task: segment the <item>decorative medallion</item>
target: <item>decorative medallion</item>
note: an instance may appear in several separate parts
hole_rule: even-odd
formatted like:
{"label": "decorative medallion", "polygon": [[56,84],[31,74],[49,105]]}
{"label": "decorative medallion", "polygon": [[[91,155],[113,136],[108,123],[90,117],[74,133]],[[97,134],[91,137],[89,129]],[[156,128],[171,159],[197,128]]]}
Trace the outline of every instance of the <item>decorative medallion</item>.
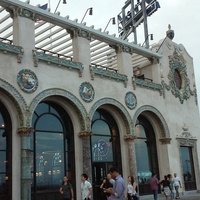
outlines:
{"label": "decorative medallion", "polygon": [[133,109],[137,106],[137,100],[135,94],[131,92],[127,92],[125,98],[125,102],[127,107],[132,110]]}
{"label": "decorative medallion", "polygon": [[170,70],[168,76],[170,82],[169,82],[172,94],[177,98],[179,98],[180,102],[183,103],[183,101],[189,99],[190,95],[190,80],[188,79],[187,70],[187,69],[184,58],[183,57],[180,53],[176,47],[175,46],[175,50],[172,56],[169,56],[169,64]]}
{"label": "decorative medallion", "polygon": [[37,89],[38,85],[38,80],[34,72],[28,69],[24,69],[20,71],[17,76],[17,82],[19,86],[23,91],[27,93],[31,93],[35,91]]}
{"label": "decorative medallion", "polygon": [[84,82],[80,85],[79,92],[79,93],[82,99],[86,102],[91,102],[94,98],[95,93],[92,85],[88,82]]}

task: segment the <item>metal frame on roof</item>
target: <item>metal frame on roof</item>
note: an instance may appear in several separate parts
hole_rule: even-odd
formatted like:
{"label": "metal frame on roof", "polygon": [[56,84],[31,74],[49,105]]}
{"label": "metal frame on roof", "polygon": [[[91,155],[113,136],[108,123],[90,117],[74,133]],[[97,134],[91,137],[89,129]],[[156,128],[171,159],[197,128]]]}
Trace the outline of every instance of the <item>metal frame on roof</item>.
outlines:
{"label": "metal frame on roof", "polygon": [[116,53],[115,48],[122,47],[126,49],[134,55],[138,55],[140,57],[144,59],[158,59],[162,56],[156,52],[150,50],[129,42],[108,34],[99,30],[97,30],[92,27],[88,27],[83,24],[71,20],[66,17],[62,17],[57,14],[52,13],[48,11],[43,10],[39,8],[17,0],[0,0],[0,38],[3,38],[7,40],[12,40],[13,37],[12,30],[13,23],[10,14],[14,9],[19,8],[27,10],[34,14],[35,21],[35,47],[40,48],[60,54],[64,54],[64,56],[73,56],[73,52],[71,34],[75,31],[81,31],[86,32],[89,36],[91,40],[90,44],[91,54],[91,61],[96,64],[105,66],[107,67],[116,68]]}

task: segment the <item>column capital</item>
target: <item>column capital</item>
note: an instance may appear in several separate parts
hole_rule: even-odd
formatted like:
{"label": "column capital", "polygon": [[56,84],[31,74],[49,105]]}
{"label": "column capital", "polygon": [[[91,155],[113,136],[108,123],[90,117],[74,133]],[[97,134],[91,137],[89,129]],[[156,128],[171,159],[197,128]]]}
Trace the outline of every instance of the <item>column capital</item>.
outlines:
{"label": "column capital", "polygon": [[130,134],[126,134],[125,136],[124,134],[124,140],[128,142],[133,141],[134,141],[135,138],[136,140],[136,136]]}
{"label": "column capital", "polygon": [[81,138],[88,137],[92,135],[92,132],[88,131],[81,131],[79,134],[80,139]]}
{"label": "column capital", "polygon": [[170,144],[171,142],[171,138],[160,138],[159,141],[163,144]]}
{"label": "column capital", "polygon": [[34,129],[31,127],[20,127],[19,129],[18,127],[17,133],[18,135],[23,136],[29,136],[33,133]]}
{"label": "column capital", "polygon": [[72,39],[77,37],[81,37],[86,39],[90,41],[91,39],[91,34],[87,31],[79,29],[67,29],[67,32],[70,33]]}

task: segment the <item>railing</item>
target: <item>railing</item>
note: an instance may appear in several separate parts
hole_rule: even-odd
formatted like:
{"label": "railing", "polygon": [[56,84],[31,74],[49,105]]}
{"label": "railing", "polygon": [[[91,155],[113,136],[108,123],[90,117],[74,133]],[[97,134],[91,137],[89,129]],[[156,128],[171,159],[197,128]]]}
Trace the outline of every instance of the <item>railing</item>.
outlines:
{"label": "railing", "polygon": [[13,41],[6,38],[4,38],[0,37],[0,40],[1,42],[6,41],[10,43],[8,44],[13,44]]}
{"label": "railing", "polygon": [[114,69],[106,67],[99,65],[93,64],[93,62],[90,66],[90,70],[92,79],[94,79],[95,74],[96,75],[100,77],[114,80],[118,82],[123,82],[126,88],[127,84],[128,79],[126,75],[118,73],[118,70],[116,69]]}
{"label": "railing", "polygon": [[59,58],[64,58],[68,60],[72,61],[72,57],[64,55],[65,54],[61,54],[48,50],[36,47],[35,50],[36,48],[37,52],[43,52],[44,54],[48,53],[47,54],[54,56],[54,55],[58,57]]}

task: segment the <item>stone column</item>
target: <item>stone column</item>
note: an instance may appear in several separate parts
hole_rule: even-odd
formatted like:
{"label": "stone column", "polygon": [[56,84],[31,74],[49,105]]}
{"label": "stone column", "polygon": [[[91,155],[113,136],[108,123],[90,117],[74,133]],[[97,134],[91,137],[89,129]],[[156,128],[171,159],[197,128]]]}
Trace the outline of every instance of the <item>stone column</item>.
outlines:
{"label": "stone column", "polygon": [[12,14],[11,15],[13,18],[13,44],[19,46],[23,47],[24,53],[24,55],[22,61],[23,64],[28,67],[33,66],[33,57],[32,52],[34,48],[35,50],[35,30],[34,13],[33,13],[30,11],[21,8],[17,8],[15,9],[14,9]]}
{"label": "stone column", "polygon": [[130,173],[128,174],[135,176],[133,177],[137,178],[137,170],[136,163],[135,152],[134,154],[135,150],[134,143],[135,136],[128,134],[124,136],[125,141],[127,142],[128,149],[128,153],[129,169]]}
{"label": "stone column", "polygon": [[84,31],[80,31],[76,30],[72,33],[71,33],[73,49],[73,61],[80,62],[83,64],[84,68],[83,73],[83,77],[89,78],[90,76],[90,69],[89,67],[91,63],[90,48],[90,37],[89,33],[88,33]]}
{"label": "stone column", "polygon": [[32,183],[31,169],[33,161],[33,159],[31,147],[31,135],[33,131],[33,129],[29,127],[20,127],[17,132],[21,137],[21,200],[31,200],[31,181]]}
{"label": "stone column", "polygon": [[132,86],[133,69],[132,66],[132,53],[130,48],[128,48],[121,46],[123,47],[119,46],[121,47],[117,47],[116,54],[117,52],[117,64],[119,72],[120,73],[126,75],[127,75],[128,79],[128,83],[126,83],[130,86]]}
{"label": "stone column", "polygon": [[81,132],[80,132],[79,136],[82,140],[82,146],[83,150],[82,148],[83,156],[83,173],[86,173],[89,177],[91,180],[92,176],[92,172],[91,159],[91,155],[90,140],[91,132],[87,131],[83,131]]}

